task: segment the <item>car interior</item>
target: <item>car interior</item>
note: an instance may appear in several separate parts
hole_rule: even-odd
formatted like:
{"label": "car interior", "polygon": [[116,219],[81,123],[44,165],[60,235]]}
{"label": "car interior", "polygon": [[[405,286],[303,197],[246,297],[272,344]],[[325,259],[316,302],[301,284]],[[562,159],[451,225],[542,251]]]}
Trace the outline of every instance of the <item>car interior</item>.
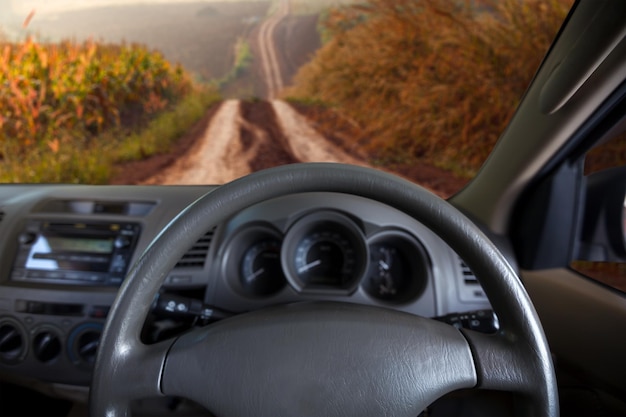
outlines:
{"label": "car interior", "polygon": [[[159,185],[0,184],[0,414],[10,416],[205,416],[442,416],[455,415],[626,416],[626,268],[626,171],[619,146],[626,138],[626,2],[579,0],[574,5],[525,93],[511,121],[477,175],[461,191],[445,199],[406,179],[377,169],[338,163],[296,163],[262,170],[225,184],[165,186]],[[612,167],[596,170],[594,163],[606,153],[616,158]]]}

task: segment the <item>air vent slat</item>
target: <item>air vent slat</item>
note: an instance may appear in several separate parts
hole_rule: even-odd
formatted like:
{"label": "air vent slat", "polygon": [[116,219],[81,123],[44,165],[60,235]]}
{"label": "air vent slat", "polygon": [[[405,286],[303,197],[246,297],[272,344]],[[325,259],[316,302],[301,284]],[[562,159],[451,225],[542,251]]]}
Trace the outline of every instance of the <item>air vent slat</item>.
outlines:
{"label": "air vent slat", "polygon": [[484,301],[487,299],[478,280],[473,272],[465,262],[459,258],[459,263],[461,275],[459,277],[460,286],[459,291],[460,300],[468,302]]}
{"label": "air vent slat", "polygon": [[182,259],[198,258],[202,258],[206,256],[206,250],[204,251],[198,251],[194,253],[188,253],[182,257],[184,258]]}
{"label": "air vent slat", "polygon": [[208,254],[214,233],[214,229],[213,229],[203,236],[190,248],[176,265],[175,268],[189,268],[200,269],[204,268],[206,258]]}

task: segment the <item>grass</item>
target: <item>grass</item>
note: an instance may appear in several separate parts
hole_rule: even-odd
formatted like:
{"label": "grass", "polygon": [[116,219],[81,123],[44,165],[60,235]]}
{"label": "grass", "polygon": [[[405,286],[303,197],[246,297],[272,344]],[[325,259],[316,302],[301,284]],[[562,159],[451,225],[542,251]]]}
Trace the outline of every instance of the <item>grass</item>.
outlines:
{"label": "grass", "polygon": [[241,37],[237,39],[237,40],[234,46],[234,62],[229,72],[224,76],[215,81],[217,88],[222,88],[228,84],[231,83],[243,75],[249,68],[253,61],[253,57],[249,43],[245,38]]}
{"label": "grass", "polygon": [[[54,43],[40,42],[30,37],[19,43],[0,42],[0,181],[14,183],[79,183],[100,184],[108,182],[116,163],[140,159],[169,150],[172,144],[206,113],[207,108],[221,98],[215,86],[194,82],[188,72],[178,65],[173,66],[158,52],[149,50],[142,45],[106,44],[90,41],[80,43],[69,41]],[[235,77],[249,57],[249,48],[240,43],[234,70]]]}
{"label": "grass", "polygon": [[586,155],[585,164],[585,173],[589,174],[613,167],[617,167],[626,165],[626,132],[621,132],[616,136],[611,138],[605,142],[603,142],[593,149]]}
{"label": "grass", "polygon": [[4,141],[1,149],[3,158],[0,174],[0,183],[58,183],[105,184],[109,182],[116,163],[142,159],[154,154],[167,152],[175,141],[205,114],[207,108],[222,98],[215,90],[209,87],[199,87],[168,110],[157,115],[140,129],[118,129],[104,133],[98,137],[87,140],[78,137],[74,138],[73,146],[56,146],[48,144],[41,144],[27,153],[20,155],[11,152]]}
{"label": "grass", "polygon": [[325,43],[311,62],[300,70],[291,89],[286,92],[285,98],[324,103],[360,125],[370,154],[376,154],[382,159],[424,161],[469,177],[473,176],[486,158],[504,129],[569,9],[572,0],[504,0],[497,2],[482,1],[480,10],[473,7],[474,2],[451,2],[447,0],[370,0],[363,4],[335,9],[325,15],[322,31]]}
{"label": "grass", "polygon": [[221,100],[221,96],[213,89],[209,87],[203,87],[187,96],[171,110],[163,113],[150,122],[145,128],[136,133],[131,134],[120,142],[112,154],[114,162],[124,162],[141,159],[155,154],[167,152],[173,143],[185,133],[205,114],[208,107]]}
{"label": "grass", "polygon": [[317,14],[322,12],[326,10],[331,7],[335,7],[338,5],[348,5],[353,4],[358,2],[358,0],[291,0],[290,6],[292,14],[300,15]]}

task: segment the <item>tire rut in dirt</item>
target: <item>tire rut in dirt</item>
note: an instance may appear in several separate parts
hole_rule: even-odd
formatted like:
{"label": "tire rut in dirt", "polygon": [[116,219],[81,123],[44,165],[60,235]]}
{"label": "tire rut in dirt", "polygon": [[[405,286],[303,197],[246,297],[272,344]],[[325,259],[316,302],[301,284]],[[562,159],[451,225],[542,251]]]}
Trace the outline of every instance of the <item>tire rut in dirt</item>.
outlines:
{"label": "tire rut in dirt", "polygon": [[251,156],[248,161],[251,170],[256,171],[276,166],[300,162],[294,155],[277,121],[275,112],[270,103],[266,101],[240,101],[240,113],[243,120],[240,127],[240,139],[242,146]]}
{"label": "tire rut in dirt", "polygon": [[211,124],[214,116],[220,108],[220,104],[215,104],[210,107],[202,118],[197,122],[174,144],[168,152],[155,154],[140,160],[120,163],[116,164],[112,177],[109,182],[110,185],[121,185],[140,184],[150,178],[162,173],[172,166],[200,141],[202,140],[203,134]]}

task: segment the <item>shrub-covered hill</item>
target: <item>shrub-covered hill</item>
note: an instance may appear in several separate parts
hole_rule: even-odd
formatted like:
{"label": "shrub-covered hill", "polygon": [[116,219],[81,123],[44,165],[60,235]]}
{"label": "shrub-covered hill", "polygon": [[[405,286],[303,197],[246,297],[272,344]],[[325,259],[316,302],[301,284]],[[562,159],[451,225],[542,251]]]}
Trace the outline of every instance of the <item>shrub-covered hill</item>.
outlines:
{"label": "shrub-covered hill", "polygon": [[364,138],[354,138],[365,143],[374,157],[387,160],[408,161],[423,160],[469,176],[475,173],[493,147],[512,114],[571,6],[572,0],[518,0],[453,2],[448,0],[369,0],[366,4],[350,6],[331,10],[320,25],[327,41],[310,63],[301,69],[287,94],[291,99],[330,106],[358,124],[364,132]]}

